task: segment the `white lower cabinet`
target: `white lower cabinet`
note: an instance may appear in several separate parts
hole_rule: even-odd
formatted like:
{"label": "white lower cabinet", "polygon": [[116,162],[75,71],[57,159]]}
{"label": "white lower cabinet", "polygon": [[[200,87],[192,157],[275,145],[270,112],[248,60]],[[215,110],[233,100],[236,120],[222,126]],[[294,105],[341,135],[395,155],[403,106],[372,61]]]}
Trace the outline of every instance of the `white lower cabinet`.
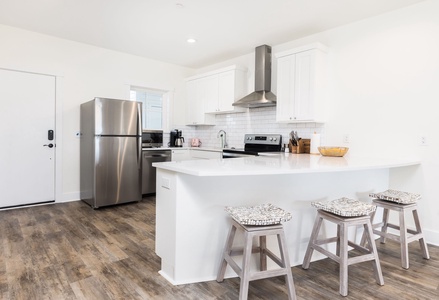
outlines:
{"label": "white lower cabinet", "polygon": [[284,123],[307,122],[324,122],[326,110],[326,68],[326,57],[327,47],[319,43],[318,43],[294,49],[277,54],[277,98],[276,121]]}
{"label": "white lower cabinet", "polygon": [[202,150],[192,149],[190,150],[191,154],[191,157],[194,159],[215,159],[222,158],[222,151],[210,151]]}
{"label": "white lower cabinet", "polygon": [[215,159],[222,158],[222,151],[215,151],[203,150],[192,148],[191,149],[187,148],[181,148],[179,149],[172,149],[171,154],[171,161],[181,161],[185,160],[202,159]]}
{"label": "white lower cabinet", "polygon": [[191,159],[190,150],[188,149],[172,149],[171,154],[171,161],[178,161],[189,160]]}

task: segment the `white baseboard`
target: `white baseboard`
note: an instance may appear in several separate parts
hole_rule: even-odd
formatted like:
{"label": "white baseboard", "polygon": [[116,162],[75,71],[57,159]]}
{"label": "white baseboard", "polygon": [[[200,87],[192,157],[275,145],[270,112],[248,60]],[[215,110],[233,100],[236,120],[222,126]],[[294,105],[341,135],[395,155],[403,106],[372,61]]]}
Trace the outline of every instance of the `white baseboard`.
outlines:
{"label": "white baseboard", "polygon": [[434,245],[439,246],[439,231],[429,230],[430,229],[425,229],[423,230],[425,238],[427,243],[430,244]]}
{"label": "white baseboard", "polygon": [[61,199],[57,199],[56,202],[57,203],[61,203],[75,201],[79,201],[80,199],[80,192],[73,192],[69,193],[66,193],[62,194]]}

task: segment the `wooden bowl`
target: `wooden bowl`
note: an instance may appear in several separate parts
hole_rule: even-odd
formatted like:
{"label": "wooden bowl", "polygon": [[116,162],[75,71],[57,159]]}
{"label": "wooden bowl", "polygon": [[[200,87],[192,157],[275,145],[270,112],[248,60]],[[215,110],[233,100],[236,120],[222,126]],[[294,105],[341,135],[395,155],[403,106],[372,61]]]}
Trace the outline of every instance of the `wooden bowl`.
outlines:
{"label": "wooden bowl", "polygon": [[321,154],[321,155],[326,156],[342,157],[343,156],[348,152],[349,148],[347,147],[318,147],[318,149]]}

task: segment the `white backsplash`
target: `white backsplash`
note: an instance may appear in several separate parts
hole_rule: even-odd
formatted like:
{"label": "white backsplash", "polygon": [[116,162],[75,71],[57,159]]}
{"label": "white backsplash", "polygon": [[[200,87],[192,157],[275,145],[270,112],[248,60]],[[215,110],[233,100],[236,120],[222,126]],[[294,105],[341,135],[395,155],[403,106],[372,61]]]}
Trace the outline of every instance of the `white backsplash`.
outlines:
{"label": "white backsplash", "polygon": [[[254,108],[245,113],[222,114],[216,115],[216,125],[212,126],[196,126],[174,125],[176,129],[182,130],[182,134],[185,139],[185,146],[190,146],[190,142],[192,138],[199,138],[202,142],[202,147],[216,148],[220,147],[220,139],[218,135],[219,130],[224,130],[227,134],[227,139],[228,147],[243,148],[244,135],[247,133],[256,133],[264,134],[269,133],[282,135],[283,144],[288,143],[289,133],[293,130],[298,132],[299,137],[304,138],[310,138],[314,132],[321,134],[321,144],[324,145],[324,124],[316,123],[306,123],[284,124],[276,123],[276,107],[265,107],[263,108]],[[165,145],[169,140],[169,133],[165,133],[164,140]]]}

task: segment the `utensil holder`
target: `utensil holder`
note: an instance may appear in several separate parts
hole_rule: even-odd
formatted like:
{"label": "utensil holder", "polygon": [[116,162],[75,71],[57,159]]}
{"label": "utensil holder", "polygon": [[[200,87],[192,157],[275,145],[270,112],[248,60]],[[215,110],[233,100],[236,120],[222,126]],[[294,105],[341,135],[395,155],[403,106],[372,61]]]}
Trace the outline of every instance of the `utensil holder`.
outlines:
{"label": "utensil holder", "polygon": [[298,146],[293,146],[291,141],[290,139],[288,146],[290,154],[291,153],[292,153],[296,154],[297,152]]}

